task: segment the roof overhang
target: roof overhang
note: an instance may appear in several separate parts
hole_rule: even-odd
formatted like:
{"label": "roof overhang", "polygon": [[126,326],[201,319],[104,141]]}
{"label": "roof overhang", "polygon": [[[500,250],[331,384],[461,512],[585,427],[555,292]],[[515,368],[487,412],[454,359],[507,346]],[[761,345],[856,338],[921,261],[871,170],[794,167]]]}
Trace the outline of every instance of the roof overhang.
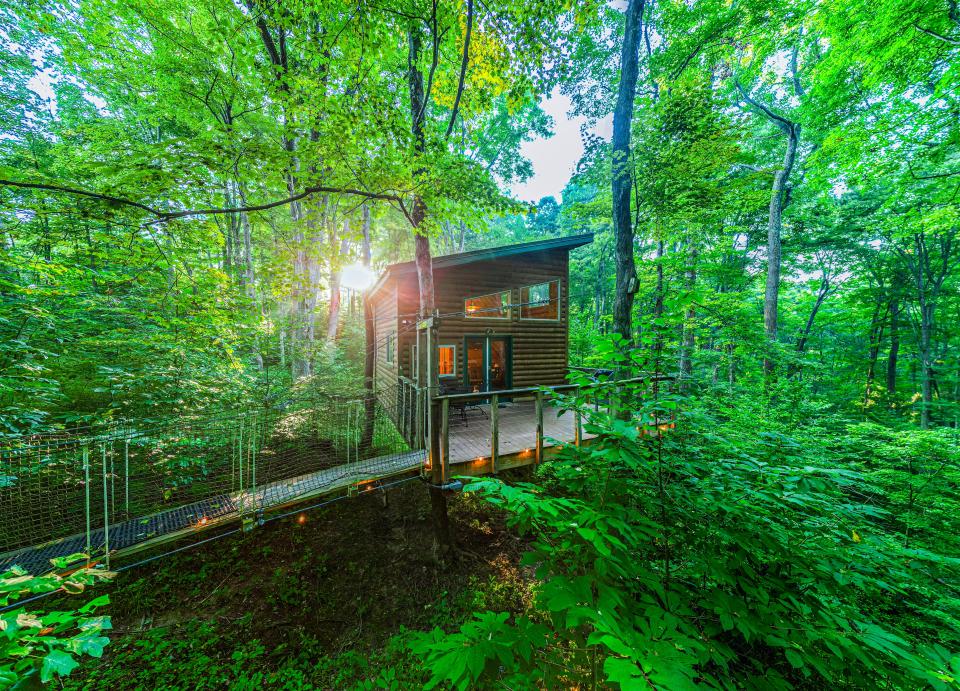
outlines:
{"label": "roof overhang", "polygon": [[[560,249],[571,250],[591,243],[595,237],[593,233],[577,235],[503,246],[441,256],[432,258],[433,269],[441,269],[476,262],[535,252]],[[390,278],[396,278],[416,271],[415,261],[408,261],[387,266],[383,273],[370,291],[370,297],[376,294]]]}

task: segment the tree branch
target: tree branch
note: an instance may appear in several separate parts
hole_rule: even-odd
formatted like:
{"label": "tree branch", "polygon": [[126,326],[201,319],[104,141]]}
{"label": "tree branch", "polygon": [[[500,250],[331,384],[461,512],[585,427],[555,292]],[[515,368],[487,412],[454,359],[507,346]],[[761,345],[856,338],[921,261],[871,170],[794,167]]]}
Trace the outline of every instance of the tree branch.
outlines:
{"label": "tree branch", "polygon": [[766,117],[772,121],[785,132],[790,133],[795,128],[795,123],[776,113],[767,106],[753,98],[742,86],[735,77],[734,82],[736,87],[745,101],[752,106],[763,113]]}
{"label": "tree branch", "polygon": [[31,183],[0,179],[0,186],[44,190],[96,199],[114,204],[137,208],[150,214],[157,221],[162,222],[185,217],[205,215],[217,215],[254,212],[267,210],[297,201],[314,194],[322,193],[329,194],[343,194],[398,203],[406,216],[402,200],[399,194],[373,192],[352,188],[321,186],[310,186],[297,194],[263,204],[228,208],[211,208],[176,211],[164,211],[133,200],[113,196],[70,187],[40,183]]}
{"label": "tree branch", "polygon": [[466,75],[469,59],[469,52],[473,18],[473,0],[467,0],[467,13],[466,28],[462,59],[457,91],[445,137],[448,138],[452,132],[458,115],[459,106],[464,89]]}
{"label": "tree branch", "polygon": [[916,30],[948,44],[956,46],[960,45],[960,41],[945,36],[933,31],[920,26],[914,22],[913,26]]}
{"label": "tree branch", "polygon": [[909,159],[906,161],[909,172],[914,179],[920,180],[924,180],[944,178],[960,175],[960,170],[950,172],[935,174],[917,174],[914,170],[911,162]]}
{"label": "tree branch", "polygon": [[141,203],[109,195],[68,187],[39,183],[32,183],[15,181],[0,179],[0,186],[4,186],[31,189],[59,192],[96,199],[114,204],[136,207],[155,216],[160,216],[163,212]]}
{"label": "tree branch", "polygon": [[435,72],[439,62],[439,45],[442,35],[438,32],[437,11],[437,0],[433,0],[432,6],[431,25],[432,49],[432,58],[422,104],[417,116],[418,121],[422,119],[430,99]]}

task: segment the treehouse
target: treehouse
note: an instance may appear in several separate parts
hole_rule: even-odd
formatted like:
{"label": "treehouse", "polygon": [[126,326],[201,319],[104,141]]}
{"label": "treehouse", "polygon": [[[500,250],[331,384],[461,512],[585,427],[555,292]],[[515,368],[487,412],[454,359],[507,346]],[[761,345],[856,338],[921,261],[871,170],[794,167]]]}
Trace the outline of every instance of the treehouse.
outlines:
{"label": "treehouse", "polygon": [[[441,393],[483,392],[565,384],[568,367],[568,318],[569,252],[593,241],[592,233],[460,253],[433,258],[437,318],[432,353],[439,378]],[[425,343],[418,335],[419,287],[416,266],[412,261],[388,266],[369,294],[377,346],[374,373],[376,391],[385,392],[402,381],[421,382],[419,369],[427,359],[417,357],[418,343]]]}

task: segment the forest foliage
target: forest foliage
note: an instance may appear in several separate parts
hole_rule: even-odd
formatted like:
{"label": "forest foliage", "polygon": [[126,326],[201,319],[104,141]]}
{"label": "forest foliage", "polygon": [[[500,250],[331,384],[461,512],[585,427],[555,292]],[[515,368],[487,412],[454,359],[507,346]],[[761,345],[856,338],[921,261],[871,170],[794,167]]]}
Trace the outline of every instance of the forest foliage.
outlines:
{"label": "forest foliage", "polygon": [[[34,0],[0,7],[0,439],[81,431],[127,420],[156,422],[268,403],[297,390],[356,391],[364,378],[363,296],[345,268],[374,272],[398,260],[543,238],[594,231],[596,240],[573,256],[568,288],[571,364],[670,373],[677,383],[659,390],[624,388],[618,415],[602,414],[576,399],[599,441],[565,451],[526,484],[477,479],[466,488],[529,537],[536,598],[528,612],[479,608],[474,618],[410,636],[410,652],[425,665],[403,668],[412,685],[663,688],[952,687],[960,676],[960,518],[960,9],[955,0],[624,1],[404,0],[394,1]],[[108,619],[87,619],[83,604],[75,613],[3,615],[0,686],[18,676],[68,674],[81,654],[100,654]],[[521,203],[508,190],[535,172],[524,145],[553,131],[545,99],[565,95],[582,123],[583,154],[561,196]],[[2,583],[16,585],[30,574],[9,572]],[[627,148],[608,141],[611,122]],[[642,434],[668,419],[672,429]]]}

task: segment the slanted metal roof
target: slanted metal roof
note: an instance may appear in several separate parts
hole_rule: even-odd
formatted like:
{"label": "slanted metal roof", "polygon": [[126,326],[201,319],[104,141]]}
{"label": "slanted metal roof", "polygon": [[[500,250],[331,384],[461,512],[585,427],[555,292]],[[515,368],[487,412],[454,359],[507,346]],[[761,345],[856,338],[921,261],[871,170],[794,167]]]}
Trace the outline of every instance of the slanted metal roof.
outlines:
{"label": "slanted metal roof", "polygon": [[[557,249],[565,249],[570,250],[591,243],[595,237],[593,233],[582,234],[503,246],[435,257],[432,258],[433,269],[438,269],[521,254]],[[388,265],[370,292],[371,298],[391,278],[415,272],[416,266],[414,261],[410,261]]]}

